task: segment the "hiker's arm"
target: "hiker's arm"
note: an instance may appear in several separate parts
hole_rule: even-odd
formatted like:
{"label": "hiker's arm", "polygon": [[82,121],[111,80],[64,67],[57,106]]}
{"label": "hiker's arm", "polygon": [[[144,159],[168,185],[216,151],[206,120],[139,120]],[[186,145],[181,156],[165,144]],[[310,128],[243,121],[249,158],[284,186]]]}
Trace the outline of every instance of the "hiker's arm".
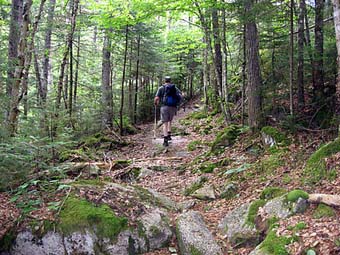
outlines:
{"label": "hiker's arm", "polygon": [[156,96],[154,99],[154,104],[157,105],[158,105],[160,101],[160,97]]}

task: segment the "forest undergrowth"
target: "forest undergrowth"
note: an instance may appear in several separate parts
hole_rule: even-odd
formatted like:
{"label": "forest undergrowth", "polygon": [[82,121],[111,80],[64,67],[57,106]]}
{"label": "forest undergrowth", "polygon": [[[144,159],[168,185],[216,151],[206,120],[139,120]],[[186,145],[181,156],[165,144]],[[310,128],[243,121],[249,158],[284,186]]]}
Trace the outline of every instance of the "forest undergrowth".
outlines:
{"label": "forest undergrowth", "polygon": [[[173,140],[166,152],[162,146],[161,127],[157,131],[157,137],[154,139],[153,124],[140,125],[136,134],[123,137],[119,142],[113,135],[97,135],[71,149],[61,153],[60,162],[51,170],[31,174],[26,180],[11,191],[0,193],[0,238],[3,246],[10,242],[15,232],[29,225],[38,233],[55,227],[55,222],[72,190],[78,189],[77,184],[89,184],[88,188],[78,190],[79,195],[97,204],[101,203],[104,195],[91,188],[93,184],[100,186],[104,183],[130,183],[145,188],[151,188],[178,203],[192,201],[192,210],[200,211],[208,227],[224,249],[225,254],[248,254],[253,248],[232,247],[226,238],[217,229],[218,224],[227,213],[243,204],[254,201],[265,196],[264,190],[273,189],[288,191],[300,189],[310,193],[340,194],[340,152],[325,154],[320,158],[323,168],[322,179],[316,180],[312,178],[316,173],[309,173],[305,170],[310,161],[310,156],[323,144],[331,140],[330,136],[320,132],[299,131],[294,134],[280,128],[278,124],[270,130],[278,142],[272,147],[265,145],[261,136],[252,134],[248,128],[240,125],[230,125],[226,127],[223,116],[219,113],[203,109],[198,100],[180,109],[173,127]],[[280,221],[278,235],[288,234],[298,236],[297,241],[290,244],[288,248],[290,254],[304,254],[309,248],[321,254],[340,254],[340,226],[339,221],[340,209],[330,207],[331,213],[326,214],[319,210],[318,205],[311,205],[307,212]],[[118,215],[132,219],[138,212],[133,207],[126,210],[123,199],[118,196],[108,203]],[[193,191],[198,189],[203,183],[214,188],[215,198],[205,199],[192,198]],[[148,255],[165,254],[172,254],[167,247]],[[153,174],[139,177],[141,172],[146,169],[152,170]],[[173,224],[179,213],[172,213],[171,217]],[[224,188],[229,185],[233,192],[225,193]],[[177,248],[175,238],[170,246]],[[304,225],[301,229],[294,228],[297,224]]]}

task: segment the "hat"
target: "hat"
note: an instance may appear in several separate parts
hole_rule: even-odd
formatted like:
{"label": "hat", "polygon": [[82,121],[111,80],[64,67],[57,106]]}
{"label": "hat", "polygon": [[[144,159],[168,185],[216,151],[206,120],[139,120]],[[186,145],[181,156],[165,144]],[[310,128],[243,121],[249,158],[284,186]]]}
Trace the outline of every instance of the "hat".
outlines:
{"label": "hat", "polygon": [[169,76],[165,76],[165,82],[171,82],[171,77]]}

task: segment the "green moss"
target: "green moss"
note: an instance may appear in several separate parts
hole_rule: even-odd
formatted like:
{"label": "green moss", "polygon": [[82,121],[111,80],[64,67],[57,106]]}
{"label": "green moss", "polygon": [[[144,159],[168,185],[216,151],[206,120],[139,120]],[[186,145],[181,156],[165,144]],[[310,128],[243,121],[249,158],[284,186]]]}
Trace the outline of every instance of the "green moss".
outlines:
{"label": "green moss", "polygon": [[299,198],[308,199],[309,197],[308,193],[302,190],[292,190],[294,191],[290,191],[287,195],[287,201],[292,202],[296,202]]}
{"label": "green moss", "polygon": [[313,217],[317,219],[323,218],[326,217],[333,217],[335,216],[335,212],[334,211],[331,207],[324,204],[319,204],[317,208],[315,210],[313,214]]}
{"label": "green moss", "polygon": [[285,163],[284,159],[284,155],[280,153],[275,153],[277,154],[273,154],[268,157],[261,160],[256,164],[255,165],[255,169],[259,172],[268,174],[272,174],[276,169],[284,165]]}
{"label": "green moss", "polygon": [[266,187],[262,192],[260,196],[261,199],[266,199],[264,200],[272,199],[276,197],[280,196],[286,193],[287,191],[285,189],[277,187]]}
{"label": "green moss", "polygon": [[289,144],[289,141],[286,136],[277,129],[273,127],[269,126],[266,126],[261,129],[261,132],[272,137],[275,141],[277,145],[278,144],[284,145],[284,146]]}
{"label": "green moss", "polygon": [[207,112],[203,110],[204,111],[197,111],[190,114],[187,118],[192,119],[198,120],[201,119],[207,118],[208,116]]}
{"label": "green moss", "polygon": [[240,134],[240,127],[235,125],[230,125],[220,132],[217,135],[211,146],[211,151],[213,154],[217,154],[221,153],[226,146],[228,146],[232,145]]}
{"label": "green moss", "polygon": [[205,163],[204,163],[200,166],[198,170],[202,173],[212,173],[216,167],[217,168],[219,165],[218,161],[217,163],[211,162],[207,162]]}
{"label": "green moss", "polygon": [[308,225],[304,222],[300,222],[298,223],[294,226],[288,226],[287,229],[291,231],[295,232],[305,229],[307,226]]}
{"label": "green moss", "polygon": [[62,162],[67,161],[67,160],[76,158],[81,160],[84,161],[91,159],[91,157],[89,157],[89,153],[86,153],[83,148],[79,148],[81,149],[77,149],[65,150],[61,152],[60,152],[59,156],[59,160]]}
{"label": "green moss", "polygon": [[304,169],[304,173],[307,177],[310,182],[312,183],[316,183],[325,178],[330,178],[334,177],[334,171],[327,171],[326,165],[325,158],[329,157],[338,152],[340,152],[340,138],[337,138],[336,140],[320,147],[307,161],[306,168]]}
{"label": "green moss", "polygon": [[107,184],[106,182],[96,178],[97,179],[80,179],[72,183],[72,185],[77,186],[97,186],[102,187],[106,185]]}
{"label": "green moss", "polygon": [[252,202],[249,208],[248,213],[246,220],[246,224],[250,226],[254,226],[255,224],[255,219],[256,219],[259,208],[265,205],[267,201],[260,199]]}
{"label": "green moss", "polygon": [[202,142],[198,140],[194,141],[191,141],[187,146],[188,151],[192,151],[196,150],[199,145],[202,145]]}
{"label": "green moss", "polygon": [[202,252],[199,251],[195,246],[191,246],[190,249],[190,255],[203,255]]}
{"label": "green moss", "polygon": [[69,197],[66,201],[62,210],[60,214],[60,222],[59,227],[61,231],[65,234],[70,234],[76,231],[83,231],[86,229],[91,229],[100,237],[105,237],[113,239],[123,230],[127,228],[127,219],[115,216],[113,211],[107,205],[103,205],[97,206],[85,200],[73,197]]}
{"label": "green moss", "polygon": [[8,231],[2,238],[0,241],[0,251],[9,251],[13,244],[13,241],[14,243],[16,237],[14,232],[12,231]]}
{"label": "green moss", "polygon": [[260,245],[260,250],[269,254],[274,255],[289,255],[289,253],[286,249],[286,245],[287,245],[295,241],[295,237],[291,237],[279,236],[281,237],[276,236],[275,230],[271,230],[268,234],[265,239]]}
{"label": "green moss", "polygon": [[188,196],[195,192],[197,190],[203,187],[204,183],[208,181],[207,177],[201,177],[198,181],[193,183],[192,185],[185,189],[183,193],[184,193],[185,196]]}

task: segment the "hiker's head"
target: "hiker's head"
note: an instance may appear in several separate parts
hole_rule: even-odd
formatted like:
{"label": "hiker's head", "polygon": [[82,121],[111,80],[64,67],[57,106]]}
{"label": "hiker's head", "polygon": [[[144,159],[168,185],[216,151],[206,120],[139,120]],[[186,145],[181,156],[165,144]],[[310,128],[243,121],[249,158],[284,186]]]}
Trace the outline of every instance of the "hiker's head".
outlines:
{"label": "hiker's head", "polygon": [[165,83],[170,83],[171,81],[171,77],[169,76],[165,76],[164,81],[165,79]]}

